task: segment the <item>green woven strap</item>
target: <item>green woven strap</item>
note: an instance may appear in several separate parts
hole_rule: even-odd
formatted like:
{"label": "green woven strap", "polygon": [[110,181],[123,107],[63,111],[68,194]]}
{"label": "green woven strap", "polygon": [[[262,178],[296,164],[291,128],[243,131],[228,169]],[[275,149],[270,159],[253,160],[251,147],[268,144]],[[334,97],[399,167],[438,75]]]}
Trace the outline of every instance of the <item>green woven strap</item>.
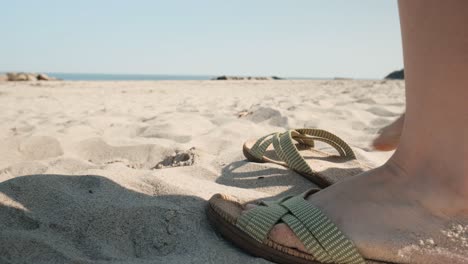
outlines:
{"label": "green woven strap", "polygon": [[282,134],[276,134],[273,138],[273,144],[275,151],[280,158],[286,163],[288,167],[299,172],[309,174],[313,174],[313,171],[309,165],[305,160],[300,154],[292,140],[291,135],[292,131],[288,131]]}
{"label": "green woven strap", "polygon": [[[337,136],[325,130],[317,129],[304,128],[302,129],[295,129],[299,134],[303,135],[307,135],[311,136],[311,140],[321,141],[330,145],[336,150],[340,153],[340,156],[349,157],[347,158],[357,159],[353,151],[349,145],[343,140]],[[293,135],[294,139],[297,137]]]}
{"label": "green woven strap", "polygon": [[[308,202],[301,196],[296,196],[282,203],[282,205],[289,209],[292,214],[297,217],[318,242],[327,252],[333,260],[333,263],[342,263],[351,264],[366,263],[363,259],[351,241],[345,237],[345,236],[331,220],[321,212],[321,210],[314,206],[309,202]],[[302,241],[301,237],[298,238]]]}
{"label": "green woven strap", "polygon": [[284,216],[281,220],[286,224],[287,224],[300,240],[304,245],[308,252],[311,252],[315,259],[323,263],[332,263],[333,261],[332,257],[328,253],[317,240],[313,235],[299,219],[292,215],[289,214]]}
{"label": "green woven strap", "polygon": [[[251,148],[250,151],[251,155],[252,155],[258,159],[261,160],[263,159],[265,152],[270,145],[272,144],[273,138],[275,135],[279,135],[282,133],[272,133],[258,139]],[[314,147],[314,143],[313,139],[309,137],[310,138],[299,138],[296,140],[300,143],[309,147]],[[272,160],[270,161],[278,164],[285,165],[280,162],[282,161],[278,161]]]}
{"label": "green woven strap", "polygon": [[270,204],[267,206],[259,206],[254,209],[248,211],[238,218],[237,222],[237,226],[242,230],[247,233],[255,239],[260,242],[265,241],[271,229],[281,218],[283,216],[288,213],[287,209],[278,204]]}
{"label": "green woven strap", "polygon": [[283,134],[279,137],[273,139],[275,147],[279,145],[280,152],[283,152],[282,159],[287,163],[288,167],[302,174],[314,174],[314,171],[302,156],[294,144],[293,139],[300,138],[298,139],[309,138],[327,143],[337,150],[340,156],[347,157],[351,159],[355,159],[355,155],[349,146],[345,142],[335,135],[327,131],[316,129],[298,129],[296,130],[291,130]]}
{"label": "green woven strap", "polygon": [[311,192],[302,195],[284,198],[278,201],[264,203],[246,212],[238,218],[237,225],[240,229],[261,243],[265,243],[271,230],[275,224],[283,222],[289,226],[304,245],[308,253],[314,256],[315,259],[323,263],[350,264],[361,264],[366,263],[351,241],[345,237],[343,233],[316,207],[304,200],[304,196]]}
{"label": "green woven strap", "polygon": [[356,159],[356,157],[350,146],[337,136],[327,131],[319,129],[297,129],[293,130],[289,130],[283,133],[275,133],[269,134],[257,140],[251,149],[251,154],[260,160],[262,159],[267,148],[272,144],[277,155],[285,164],[280,161],[270,161],[282,165],[287,165],[288,167],[301,173],[309,174],[313,174],[313,170],[300,154],[293,140],[310,147],[314,147],[314,141],[321,141],[330,145],[338,152],[340,156],[347,157],[351,159]]}
{"label": "green woven strap", "polygon": [[262,160],[265,152],[269,145],[272,143],[273,135],[278,134],[276,133],[272,133],[258,139],[254,144],[250,150],[250,153],[255,157],[260,160]]}

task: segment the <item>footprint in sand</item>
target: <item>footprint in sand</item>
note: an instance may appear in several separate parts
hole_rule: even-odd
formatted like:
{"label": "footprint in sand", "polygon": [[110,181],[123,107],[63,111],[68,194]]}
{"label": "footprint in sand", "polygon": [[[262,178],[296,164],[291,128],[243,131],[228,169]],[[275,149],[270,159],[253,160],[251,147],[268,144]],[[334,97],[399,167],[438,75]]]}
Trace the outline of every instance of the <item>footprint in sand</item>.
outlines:
{"label": "footprint in sand", "polygon": [[308,128],[315,128],[319,127],[319,125],[320,121],[317,119],[309,119],[311,120],[306,120],[304,123],[303,127]]}
{"label": "footprint in sand", "polygon": [[153,169],[160,169],[174,167],[186,166],[190,166],[194,164],[197,156],[194,147],[193,147],[186,151],[178,151],[173,155],[168,156],[162,161],[157,164]]}
{"label": "footprint in sand", "polygon": [[92,138],[81,142],[78,144],[77,149],[78,155],[84,159],[95,164],[102,165],[118,162],[124,162],[128,167],[137,168],[148,169],[153,167],[167,155],[173,151],[157,145],[152,145],[148,144],[144,145],[120,146],[111,146],[99,138]]}
{"label": "footprint in sand", "polygon": [[361,98],[363,99],[359,99],[355,101],[356,103],[365,104],[374,105],[378,103],[373,99],[371,98]]}
{"label": "footprint in sand", "polygon": [[383,127],[389,124],[390,123],[392,122],[384,118],[375,118],[377,119],[373,119],[370,123],[372,126],[381,128],[382,127]]}
{"label": "footprint in sand", "polygon": [[91,169],[96,169],[99,167],[94,164],[89,162],[86,162],[85,160],[69,158],[60,157],[60,158],[50,161],[48,165],[47,172],[48,173],[56,174],[60,174],[75,173],[85,171]]}
{"label": "footprint in sand", "polygon": [[375,115],[383,117],[391,117],[400,116],[398,115],[400,114],[391,112],[384,108],[380,107],[372,107],[368,109],[367,110],[367,111]]}
{"label": "footprint in sand", "polygon": [[32,126],[28,124],[21,124],[23,125],[16,126],[11,128],[10,130],[13,136],[19,135],[21,134],[25,134],[29,132],[32,132],[35,128],[35,126]]}
{"label": "footprint in sand", "polygon": [[364,122],[360,121],[354,121],[352,122],[351,123],[351,128],[354,130],[363,130],[367,128],[368,127]]}
{"label": "footprint in sand", "polygon": [[186,166],[190,166],[194,164],[197,155],[194,147],[186,151],[181,151],[152,144],[125,146],[111,146],[99,138],[93,138],[81,142],[77,148],[78,154],[84,159],[92,163],[103,166],[114,163],[123,163],[128,167],[134,169],[158,169],[170,167]]}
{"label": "footprint in sand", "polygon": [[288,123],[288,118],[282,115],[278,110],[268,107],[256,107],[248,110],[248,114],[242,116],[242,117],[255,123],[263,123],[265,122],[269,124],[269,125],[283,127],[288,127],[289,121]]}
{"label": "footprint in sand", "polygon": [[61,146],[57,139],[51,137],[43,136],[34,136],[24,140],[20,143],[19,148],[20,153],[30,159],[35,160],[40,160],[60,156],[64,153]]}
{"label": "footprint in sand", "polygon": [[47,166],[39,162],[31,161],[25,161],[27,162],[23,162],[17,163],[2,170],[0,170],[0,175],[2,174],[6,174],[12,176],[32,175],[33,174],[41,174],[46,172],[48,168]]}
{"label": "footprint in sand", "polygon": [[[140,137],[169,139],[179,143],[186,143],[191,141],[193,137],[206,133],[215,128],[214,124],[207,118],[194,113],[188,117],[186,112],[183,114],[175,114],[158,116],[151,118],[144,119],[143,122],[149,125],[145,128],[143,128],[139,134]],[[188,123],[187,120],[191,120]]]}
{"label": "footprint in sand", "polygon": [[169,128],[171,127],[169,124],[165,123],[165,124],[150,126],[142,129],[141,134],[140,132],[139,136],[150,138],[159,138],[170,139],[176,142],[181,143],[186,143],[192,140],[192,136],[188,135],[171,133],[166,131],[172,131],[174,130]]}

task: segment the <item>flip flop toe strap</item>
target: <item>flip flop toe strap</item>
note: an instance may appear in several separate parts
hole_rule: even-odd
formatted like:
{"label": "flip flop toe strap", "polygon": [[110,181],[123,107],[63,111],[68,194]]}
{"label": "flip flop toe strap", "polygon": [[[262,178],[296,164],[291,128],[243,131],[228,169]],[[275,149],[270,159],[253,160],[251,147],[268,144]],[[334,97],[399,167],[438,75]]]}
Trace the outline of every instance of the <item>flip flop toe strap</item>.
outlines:
{"label": "flip flop toe strap", "polygon": [[340,156],[349,158],[350,159],[357,159],[351,147],[347,143],[337,136],[325,130],[317,129],[307,129],[298,129],[285,131],[284,133],[272,133],[258,139],[251,149],[250,152],[254,157],[263,161],[265,152],[272,143],[275,151],[275,152],[281,161],[279,161],[268,159],[269,162],[287,166],[292,169],[300,173],[307,174],[314,174],[314,172],[310,166],[302,156],[296,146],[295,141],[308,146],[309,147],[314,147],[314,141],[321,141],[333,147],[338,152]]}
{"label": "flip flop toe strap", "polygon": [[272,136],[277,133],[272,133],[258,139],[251,148],[250,153],[255,157],[260,160],[262,160],[263,157],[265,152],[268,147],[272,142]]}
{"label": "flip flop toe strap", "polygon": [[[276,135],[280,135],[284,133],[272,133],[258,139],[251,148],[250,150],[250,154],[256,158],[260,160],[262,160],[268,147],[273,143],[273,139]],[[309,147],[314,147],[314,139],[310,137],[304,138],[305,137],[296,139],[298,142]],[[276,161],[270,160],[273,162],[280,164],[281,162],[282,161]]]}
{"label": "flip flop toe strap", "polygon": [[294,130],[289,130],[284,133],[280,134],[275,134],[273,137],[273,144],[275,151],[280,158],[287,164],[289,168],[303,173],[309,174],[313,174],[313,171],[309,165],[301,155],[293,142],[291,134]]}
{"label": "flip flop toe strap", "polygon": [[284,223],[289,226],[304,245],[308,253],[322,263],[351,264],[362,264],[366,263],[351,241],[345,237],[335,224],[316,207],[305,200],[303,195],[301,195],[273,202],[269,202],[248,211],[238,218],[237,225],[240,229],[261,243],[265,243],[268,239],[268,234],[276,223]]}
{"label": "flip flop toe strap", "polygon": [[286,131],[285,133],[273,135],[273,144],[277,154],[288,166],[290,168],[302,174],[314,174],[314,172],[310,166],[300,153],[292,140],[300,141],[304,141],[305,139],[325,142],[337,150],[340,156],[349,158],[350,159],[356,159],[356,157],[350,146],[337,136],[327,131],[318,129],[298,129]]}
{"label": "flip flop toe strap", "polygon": [[314,140],[321,141],[330,145],[339,152],[340,156],[348,157],[351,158],[356,159],[356,157],[350,146],[343,140],[334,134],[329,132],[325,130],[319,129],[304,128],[302,129],[295,129],[299,134],[304,135],[311,136],[311,139]]}

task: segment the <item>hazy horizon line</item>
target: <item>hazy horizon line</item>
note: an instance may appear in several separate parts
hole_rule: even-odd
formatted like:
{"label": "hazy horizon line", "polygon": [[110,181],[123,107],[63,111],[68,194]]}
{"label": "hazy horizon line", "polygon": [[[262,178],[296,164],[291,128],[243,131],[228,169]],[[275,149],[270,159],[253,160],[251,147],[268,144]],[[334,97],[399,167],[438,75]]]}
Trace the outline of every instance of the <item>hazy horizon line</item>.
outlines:
{"label": "hazy horizon line", "polygon": [[267,74],[269,75],[261,74],[191,74],[183,73],[185,74],[163,73],[122,73],[88,72],[71,72],[63,71],[65,72],[49,71],[6,71],[0,70],[0,74],[5,74],[11,72],[18,73],[22,72],[27,73],[44,73],[53,76],[54,74],[63,75],[92,75],[99,76],[97,75],[120,76],[170,76],[177,77],[175,76],[196,77],[205,77],[212,78],[220,76],[228,76],[251,77],[270,77],[274,76],[282,78],[297,79],[326,79],[343,78],[347,78],[361,80],[377,80],[382,79],[386,76],[382,76],[381,78],[369,77],[358,77],[342,75],[332,76],[322,76],[318,77],[304,76],[292,76],[273,74]]}

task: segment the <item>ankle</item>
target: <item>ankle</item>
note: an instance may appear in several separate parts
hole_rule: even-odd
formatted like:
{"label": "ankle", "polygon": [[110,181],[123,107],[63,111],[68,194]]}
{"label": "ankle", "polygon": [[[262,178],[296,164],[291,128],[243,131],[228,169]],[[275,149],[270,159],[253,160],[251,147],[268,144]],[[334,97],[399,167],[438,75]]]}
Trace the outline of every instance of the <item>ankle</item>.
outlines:
{"label": "ankle", "polygon": [[421,158],[417,159],[419,163],[412,162],[410,159],[402,159],[405,157],[395,153],[384,166],[387,171],[391,173],[394,182],[399,182],[399,185],[402,189],[402,193],[405,192],[416,201],[435,214],[440,214],[444,216],[452,216],[461,215],[468,216],[468,174],[456,167],[449,170],[444,169],[437,161]]}

